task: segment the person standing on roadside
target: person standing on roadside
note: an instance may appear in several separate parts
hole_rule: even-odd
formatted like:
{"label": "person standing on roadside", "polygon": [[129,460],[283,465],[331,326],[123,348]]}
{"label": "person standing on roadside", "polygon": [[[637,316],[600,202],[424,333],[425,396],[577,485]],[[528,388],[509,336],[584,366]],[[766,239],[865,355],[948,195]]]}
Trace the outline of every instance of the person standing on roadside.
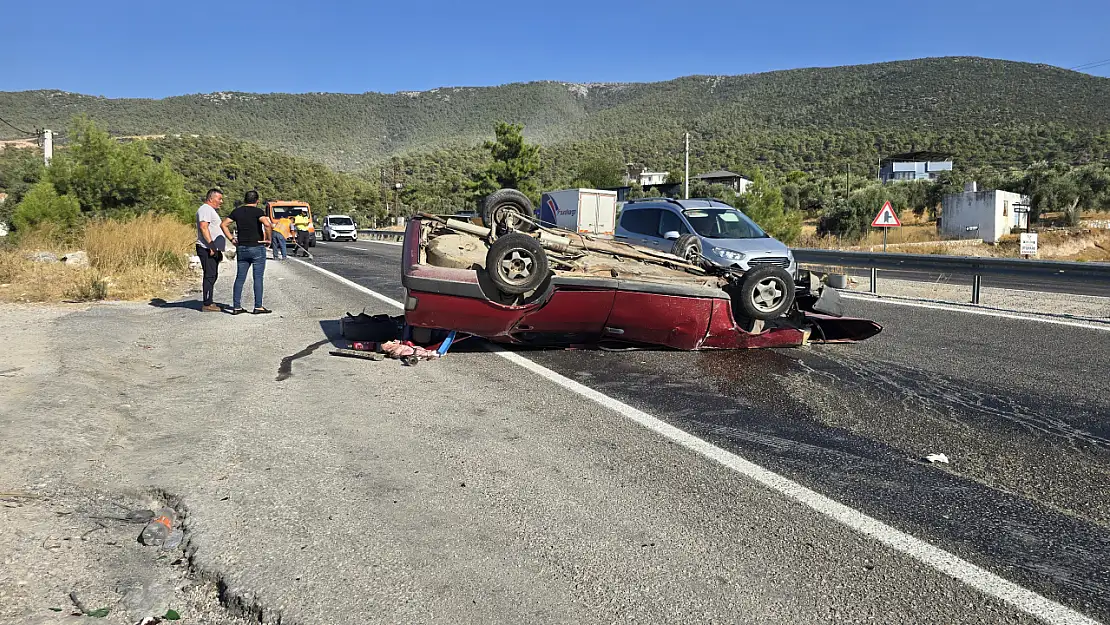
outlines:
{"label": "person standing on roadside", "polygon": [[220,217],[217,211],[222,204],[223,195],[220,190],[213,188],[208,191],[204,202],[198,209],[196,215],[197,234],[196,251],[203,270],[202,291],[202,312],[218,312],[222,309],[214,303],[214,286],[218,277],[218,267],[222,259],[223,251],[226,247],[226,240],[221,232]]}
{"label": "person standing on roadside", "polygon": [[303,251],[305,256],[311,259],[312,255],[308,250],[310,237],[309,228],[310,221],[307,209],[301,208],[294,217],[293,222],[296,233],[296,238],[298,251]]}
{"label": "person standing on roadside", "polygon": [[[248,270],[253,274],[254,314],[266,314],[273,312],[263,306],[263,283],[268,244],[272,230],[272,224],[261,208],[257,207],[260,195],[252,189],[245,194],[244,203],[233,210],[228,218],[224,219],[221,226],[224,233],[236,246],[237,275],[234,285],[232,314],[240,314],[246,311],[241,307],[242,293]],[[232,235],[229,226],[235,224],[236,234]]]}

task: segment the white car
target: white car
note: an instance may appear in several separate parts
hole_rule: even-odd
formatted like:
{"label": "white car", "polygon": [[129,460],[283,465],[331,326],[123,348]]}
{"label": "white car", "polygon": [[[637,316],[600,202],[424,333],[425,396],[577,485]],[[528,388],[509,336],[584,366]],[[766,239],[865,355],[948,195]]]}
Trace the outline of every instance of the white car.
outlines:
{"label": "white car", "polygon": [[357,234],[356,225],[351,217],[344,215],[327,215],[324,219],[324,239],[327,241],[336,241],[340,239],[347,239],[351,241],[357,241]]}

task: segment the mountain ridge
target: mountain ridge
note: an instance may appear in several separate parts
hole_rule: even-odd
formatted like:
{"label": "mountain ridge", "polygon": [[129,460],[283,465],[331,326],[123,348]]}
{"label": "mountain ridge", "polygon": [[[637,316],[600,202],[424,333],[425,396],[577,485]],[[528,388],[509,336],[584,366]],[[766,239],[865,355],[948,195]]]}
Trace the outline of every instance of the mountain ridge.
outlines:
{"label": "mountain ridge", "polygon": [[[1002,150],[1019,141],[1016,152],[1031,158],[1105,158],[1103,138],[1110,130],[1110,80],[1047,65],[971,57],[932,57],[861,65],[802,68],[733,75],[692,75],[659,82],[578,82],[547,80],[474,87],[460,86],[391,93],[257,93],[222,91],[160,98],[111,98],[53,90],[0,92],[0,111],[17,126],[64,128],[74,114],[87,114],[118,135],[193,134],[224,136],[307,157],[340,169],[360,170],[393,156],[475,144],[490,137],[494,121],[523,122],[528,139],[569,152],[595,149],[620,153],[624,159],[674,160],[679,136],[687,130],[695,134],[701,147],[730,155],[719,162],[760,160],[759,151],[776,150],[776,143],[803,141],[811,151],[831,142],[844,157],[862,160],[870,140],[879,152],[912,146],[949,145],[955,150]],[[0,128],[0,139],[15,138],[16,132]]]}

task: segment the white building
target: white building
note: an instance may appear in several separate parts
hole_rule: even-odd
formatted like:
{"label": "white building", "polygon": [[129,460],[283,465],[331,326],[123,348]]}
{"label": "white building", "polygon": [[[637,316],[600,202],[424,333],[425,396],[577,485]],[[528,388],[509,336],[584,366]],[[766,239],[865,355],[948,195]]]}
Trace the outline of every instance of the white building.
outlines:
{"label": "white building", "polygon": [[639,180],[640,186],[646,188],[650,186],[656,186],[664,184],[667,180],[668,172],[649,172],[645,171],[639,173]]}
{"label": "white building", "polygon": [[668,172],[655,172],[647,171],[645,167],[637,163],[628,163],[626,166],[626,173],[624,179],[625,185],[630,185],[637,183],[644,188],[659,186],[665,184],[668,176]]}
{"label": "white building", "polygon": [[702,181],[708,184],[713,185],[719,184],[729,187],[739,193],[746,193],[752,181],[738,174],[725,170],[719,170],[715,171],[694,176],[693,179]]}
{"label": "white building", "polygon": [[1005,191],[994,190],[946,195],[943,199],[940,223],[940,233],[945,236],[966,239],[981,239],[985,242],[994,243],[998,242],[1002,236],[1008,234],[1016,227],[1024,229],[1028,226],[1028,213],[1016,209],[1023,209],[1029,205],[1029,197]]}

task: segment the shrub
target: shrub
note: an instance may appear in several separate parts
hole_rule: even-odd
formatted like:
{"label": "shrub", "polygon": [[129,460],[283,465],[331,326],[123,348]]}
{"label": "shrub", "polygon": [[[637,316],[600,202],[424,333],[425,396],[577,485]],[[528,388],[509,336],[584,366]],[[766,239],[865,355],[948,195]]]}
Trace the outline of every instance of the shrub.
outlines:
{"label": "shrub", "polygon": [[76,198],[69,195],[59,195],[52,184],[44,180],[33,186],[16,207],[12,219],[18,232],[29,231],[49,224],[64,232],[71,232],[79,226],[81,219],[80,205]]}

